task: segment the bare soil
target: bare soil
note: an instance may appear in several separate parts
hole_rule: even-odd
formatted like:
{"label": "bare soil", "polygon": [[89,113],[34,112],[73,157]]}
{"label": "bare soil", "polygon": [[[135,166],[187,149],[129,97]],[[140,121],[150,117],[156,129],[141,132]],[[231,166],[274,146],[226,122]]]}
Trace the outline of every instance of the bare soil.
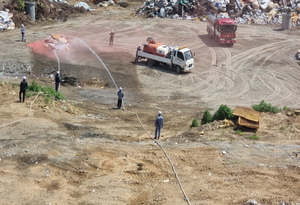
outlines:
{"label": "bare soil", "polygon": [[[138,7],[138,2],[130,2],[129,7],[123,8],[118,6],[98,9],[80,17],[71,18],[64,22],[26,26],[26,42],[20,42],[20,30],[0,32],[0,64],[2,69],[0,91],[0,168],[0,204],[95,204],[116,205],[157,204],[172,205],[195,204],[217,205],[221,204],[240,205],[252,199],[261,204],[300,204],[300,161],[297,153],[300,149],[300,117],[291,112],[282,112],[275,114],[263,113],[257,134],[258,140],[248,139],[255,134],[251,132],[236,133],[232,127],[224,128],[214,124],[199,128],[190,128],[193,118],[201,119],[204,111],[208,109],[213,113],[222,103],[233,109],[237,106],[251,107],[263,100],[281,108],[285,106],[294,109],[299,108],[300,66],[292,59],[298,47],[299,30],[283,31],[279,28],[265,25],[238,25],[237,43],[232,47],[218,46],[206,35],[206,22],[165,19],[144,19],[133,15]],[[145,42],[150,35],[158,41],[170,45],[188,45],[195,54],[195,67],[190,73],[178,74],[167,68],[160,66],[149,67],[145,62],[133,63],[137,46]],[[45,86],[54,86],[51,76],[59,67],[63,76],[76,79],[75,85],[63,84],[60,91],[68,98],[67,102],[55,101],[46,105],[41,96],[31,96],[23,103],[18,102],[18,85],[24,72],[30,84],[34,80]],[[27,44],[43,40],[50,34],[62,34],[70,39],[69,51],[58,52],[59,62],[52,51],[32,49]],[[160,141],[156,143],[153,139],[155,116],[160,109],[163,113],[165,124]],[[125,94],[123,110],[115,109],[117,101],[117,87],[123,87]],[[108,47],[109,33],[112,28],[115,32],[114,47]]]}

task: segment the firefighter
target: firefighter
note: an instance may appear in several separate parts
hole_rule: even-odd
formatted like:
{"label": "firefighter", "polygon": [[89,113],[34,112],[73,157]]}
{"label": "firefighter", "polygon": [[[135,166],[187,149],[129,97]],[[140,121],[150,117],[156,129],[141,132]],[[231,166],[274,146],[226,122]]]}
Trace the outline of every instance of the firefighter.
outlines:
{"label": "firefighter", "polygon": [[161,129],[163,128],[164,123],[164,119],[162,115],[162,112],[160,111],[158,111],[158,116],[156,117],[155,124],[155,135],[154,139],[157,140],[161,139],[160,138],[161,133]]}
{"label": "firefighter", "polygon": [[122,100],[124,96],[124,94],[122,90],[123,90],[122,87],[120,87],[118,93],[117,91],[118,100],[117,105],[117,109],[121,109],[122,104]]}
{"label": "firefighter", "polygon": [[20,102],[25,102],[25,97],[26,91],[28,87],[28,84],[26,80],[26,76],[24,76],[23,79],[20,84],[19,98]]}
{"label": "firefighter", "polygon": [[57,71],[55,77],[55,88],[56,92],[58,92],[61,80],[60,76],[59,71]]}
{"label": "firefighter", "polygon": [[25,40],[25,28],[23,24],[21,26],[21,35],[22,39],[21,37],[23,43]]}

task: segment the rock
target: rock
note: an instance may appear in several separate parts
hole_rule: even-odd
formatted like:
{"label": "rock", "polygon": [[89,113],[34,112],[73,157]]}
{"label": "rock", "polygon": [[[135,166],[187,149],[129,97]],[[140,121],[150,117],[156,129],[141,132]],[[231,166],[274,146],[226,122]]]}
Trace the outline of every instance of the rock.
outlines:
{"label": "rock", "polygon": [[130,5],[126,2],[121,2],[117,3],[122,7],[125,8],[129,6]]}

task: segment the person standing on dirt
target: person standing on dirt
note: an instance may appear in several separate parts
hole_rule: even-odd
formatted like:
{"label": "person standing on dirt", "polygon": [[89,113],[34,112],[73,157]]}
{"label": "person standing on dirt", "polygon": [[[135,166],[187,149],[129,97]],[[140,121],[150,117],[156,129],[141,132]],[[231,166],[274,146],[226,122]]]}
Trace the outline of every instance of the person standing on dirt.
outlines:
{"label": "person standing on dirt", "polygon": [[122,105],[122,100],[124,96],[124,94],[122,90],[123,90],[122,87],[120,87],[118,93],[117,92],[118,98],[117,108],[120,109]]}
{"label": "person standing on dirt", "polygon": [[141,46],[140,44],[137,48],[136,52],[135,63],[137,63],[139,58],[138,55],[138,51],[141,51]]}
{"label": "person standing on dirt", "polygon": [[24,40],[25,36],[25,28],[23,24],[22,23],[21,28],[22,42],[24,42],[25,38]]}
{"label": "person standing on dirt", "polygon": [[113,46],[114,32],[112,29],[109,35],[110,35],[110,37],[109,46],[112,47]]}
{"label": "person standing on dirt", "polygon": [[162,112],[160,111],[158,111],[158,116],[156,117],[155,126],[156,127],[155,131],[155,135],[154,139],[157,140],[155,139],[159,140],[160,138],[161,130],[163,126],[164,122],[164,117],[163,119]]}
{"label": "person standing on dirt", "polygon": [[25,97],[26,91],[28,87],[28,84],[26,80],[26,78],[24,75],[22,82],[21,80],[20,87],[19,98],[20,102],[25,102]]}
{"label": "person standing on dirt", "polygon": [[55,77],[55,88],[56,92],[58,92],[61,80],[60,76],[59,71],[57,71]]}

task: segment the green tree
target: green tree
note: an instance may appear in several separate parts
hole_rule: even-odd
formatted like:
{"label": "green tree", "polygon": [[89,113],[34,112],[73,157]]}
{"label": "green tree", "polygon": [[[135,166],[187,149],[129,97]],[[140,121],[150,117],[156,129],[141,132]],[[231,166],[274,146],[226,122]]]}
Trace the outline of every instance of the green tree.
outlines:
{"label": "green tree", "polygon": [[231,114],[233,113],[232,109],[231,109],[226,105],[221,105],[218,110],[217,110],[213,116],[213,120],[217,120],[232,119],[233,115]]}
{"label": "green tree", "polygon": [[206,110],[203,115],[201,122],[202,125],[205,124],[209,123],[213,121],[212,119],[213,119],[211,114],[209,110]]}
{"label": "green tree", "polygon": [[199,123],[197,118],[194,118],[190,127],[199,127]]}

